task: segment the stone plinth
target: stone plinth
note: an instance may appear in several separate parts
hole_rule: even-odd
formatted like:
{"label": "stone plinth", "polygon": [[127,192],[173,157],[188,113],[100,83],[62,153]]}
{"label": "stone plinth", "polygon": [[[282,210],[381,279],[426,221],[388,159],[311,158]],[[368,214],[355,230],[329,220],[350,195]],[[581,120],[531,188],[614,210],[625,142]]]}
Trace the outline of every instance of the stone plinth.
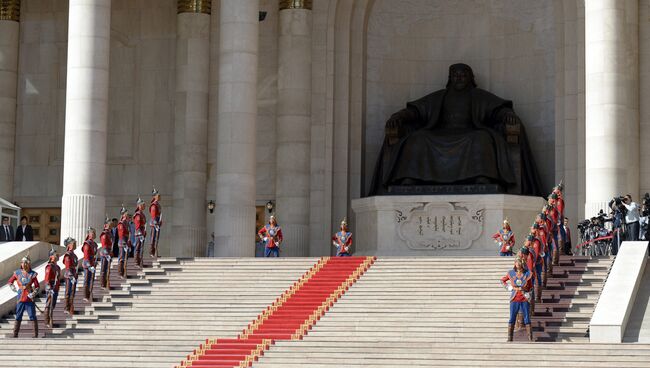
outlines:
{"label": "stone plinth", "polygon": [[490,195],[457,195],[435,196],[430,195],[412,196],[378,196],[352,200],[352,207],[356,220],[356,228],[352,230],[354,234],[354,253],[360,255],[439,256],[443,255],[456,256],[470,255],[475,256],[498,255],[498,248],[491,236],[500,229],[503,219],[507,217],[515,234],[517,249],[523,244],[523,240],[535,218],[544,204],[543,198],[537,197],[497,194]]}

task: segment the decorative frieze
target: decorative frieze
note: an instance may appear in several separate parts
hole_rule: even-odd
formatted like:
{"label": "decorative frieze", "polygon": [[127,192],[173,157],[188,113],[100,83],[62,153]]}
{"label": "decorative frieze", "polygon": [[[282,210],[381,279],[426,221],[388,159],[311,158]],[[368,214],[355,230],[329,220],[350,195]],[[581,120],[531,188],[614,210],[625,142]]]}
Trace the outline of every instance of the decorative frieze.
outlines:
{"label": "decorative frieze", "polygon": [[177,14],[184,13],[196,13],[211,14],[211,0],[177,0]]}
{"label": "decorative frieze", "polygon": [[279,10],[292,9],[306,9],[311,10],[312,8],[312,0],[280,0],[279,5]]}
{"label": "decorative frieze", "polygon": [[18,22],[20,18],[20,0],[0,0],[0,20],[7,20],[14,21]]}

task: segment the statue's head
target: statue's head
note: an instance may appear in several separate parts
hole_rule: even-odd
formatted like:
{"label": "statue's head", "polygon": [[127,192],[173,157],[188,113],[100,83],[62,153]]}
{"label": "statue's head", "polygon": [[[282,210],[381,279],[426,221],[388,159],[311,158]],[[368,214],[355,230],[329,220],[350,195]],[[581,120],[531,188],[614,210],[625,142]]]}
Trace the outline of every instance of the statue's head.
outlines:
{"label": "statue's head", "polygon": [[462,63],[458,63],[450,66],[449,71],[448,81],[446,87],[448,89],[453,88],[457,90],[461,90],[465,89],[469,86],[475,87],[477,86],[475,80],[473,72],[470,66],[466,64]]}

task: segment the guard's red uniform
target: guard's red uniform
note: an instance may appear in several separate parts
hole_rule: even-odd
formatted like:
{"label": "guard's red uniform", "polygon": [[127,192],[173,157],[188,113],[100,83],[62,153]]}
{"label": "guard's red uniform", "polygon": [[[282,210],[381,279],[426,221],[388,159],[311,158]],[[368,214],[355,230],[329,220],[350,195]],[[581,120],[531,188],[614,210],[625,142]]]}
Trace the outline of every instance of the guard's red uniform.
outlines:
{"label": "guard's red uniform", "polygon": [[101,247],[99,250],[101,265],[100,284],[102,288],[108,287],[108,271],[110,267],[111,257],[112,244],[112,240],[111,231],[107,225],[104,229],[100,235],[100,239]]}

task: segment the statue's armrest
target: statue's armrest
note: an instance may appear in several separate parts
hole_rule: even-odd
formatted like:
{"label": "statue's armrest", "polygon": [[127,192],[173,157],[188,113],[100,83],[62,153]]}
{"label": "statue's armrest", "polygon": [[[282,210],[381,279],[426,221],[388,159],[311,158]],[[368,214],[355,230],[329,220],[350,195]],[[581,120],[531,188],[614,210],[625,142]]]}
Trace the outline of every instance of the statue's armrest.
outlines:
{"label": "statue's armrest", "polygon": [[416,111],[406,108],[394,113],[387,122],[385,128],[385,134],[389,144],[390,145],[397,143],[400,139],[409,133],[417,129],[418,125],[418,119],[419,117]]}
{"label": "statue's armrest", "polygon": [[503,108],[498,111],[494,119],[497,121],[495,128],[502,133],[508,144],[516,145],[519,144],[519,139],[521,132],[521,121],[511,108]]}

